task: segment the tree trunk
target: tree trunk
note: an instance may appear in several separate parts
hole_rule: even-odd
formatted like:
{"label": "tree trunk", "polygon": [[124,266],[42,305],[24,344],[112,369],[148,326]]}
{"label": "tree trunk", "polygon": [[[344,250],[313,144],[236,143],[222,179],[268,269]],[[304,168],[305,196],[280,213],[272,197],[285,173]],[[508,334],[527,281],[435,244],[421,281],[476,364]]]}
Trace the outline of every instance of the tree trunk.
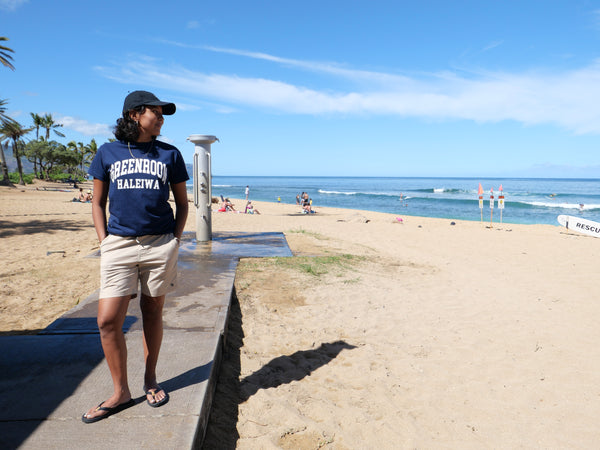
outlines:
{"label": "tree trunk", "polygon": [[18,147],[18,142],[15,140],[13,140],[13,155],[15,158],[17,162],[17,167],[19,175],[19,185],[25,185],[25,183],[23,177],[22,163],[21,163],[19,150]]}
{"label": "tree trunk", "polygon": [[2,170],[3,178],[0,182],[0,185],[10,186],[14,186],[13,185],[10,180],[9,175],[8,169],[2,144],[0,142],[0,154]]}

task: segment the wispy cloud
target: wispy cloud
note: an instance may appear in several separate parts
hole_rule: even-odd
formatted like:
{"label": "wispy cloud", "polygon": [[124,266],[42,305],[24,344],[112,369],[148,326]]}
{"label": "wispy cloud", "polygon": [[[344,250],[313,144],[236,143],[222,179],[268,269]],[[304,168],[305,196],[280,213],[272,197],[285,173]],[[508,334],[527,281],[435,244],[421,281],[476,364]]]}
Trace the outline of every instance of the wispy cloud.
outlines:
{"label": "wispy cloud", "polygon": [[482,122],[516,121],[527,125],[553,124],[578,133],[600,133],[600,91],[596,88],[600,83],[600,60],[575,70],[549,73],[545,71],[512,73],[504,72],[481,72],[477,73],[445,72],[407,76],[342,68],[332,64],[293,60],[260,53],[219,49],[229,53],[308,70],[324,72],[356,82],[357,89],[339,90],[335,81],[316,89],[282,80],[200,72],[181,66],[167,66],[147,57],[139,57],[119,66],[98,69],[105,76],[124,83],[133,82],[151,87],[172,90],[201,98],[227,103],[234,107],[253,107],[293,114],[335,114],[390,115],[438,120],[461,119]]}
{"label": "wispy cloud", "polygon": [[24,4],[28,3],[29,0],[0,0],[0,10],[9,11],[15,11],[16,9]]}
{"label": "wispy cloud", "polygon": [[261,52],[256,52],[238,49],[227,48],[204,45],[196,45],[161,39],[155,40],[164,44],[171,45],[183,48],[194,49],[245,57],[253,59],[276,63],[283,66],[300,68],[307,71],[319,73],[323,73],[350,79],[356,82],[364,81],[384,83],[396,82],[395,83],[410,81],[409,78],[399,75],[370,71],[351,69],[346,68],[342,65],[334,62],[324,62],[300,60],[276,56]]}
{"label": "wispy cloud", "polygon": [[495,48],[503,44],[503,42],[502,40],[498,40],[490,43],[486,46],[484,47],[482,51],[485,52],[486,52]]}
{"label": "wispy cloud", "polygon": [[177,111],[196,111],[202,109],[202,107],[194,104],[190,104],[182,102],[177,101],[176,103]]}
{"label": "wispy cloud", "polygon": [[106,124],[96,124],[90,123],[84,120],[68,116],[56,116],[56,122],[62,124],[66,128],[77,132],[87,136],[99,136],[112,137],[112,132],[110,126]]}

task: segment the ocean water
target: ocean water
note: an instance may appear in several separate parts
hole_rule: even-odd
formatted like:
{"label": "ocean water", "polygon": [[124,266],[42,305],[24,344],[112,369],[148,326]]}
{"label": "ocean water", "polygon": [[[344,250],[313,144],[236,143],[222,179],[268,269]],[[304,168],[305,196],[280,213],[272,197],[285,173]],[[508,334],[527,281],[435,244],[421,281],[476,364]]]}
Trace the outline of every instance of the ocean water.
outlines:
{"label": "ocean water", "polygon": [[[250,200],[276,202],[279,196],[282,203],[295,204],[297,194],[307,191],[317,213],[320,206],[384,212],[400,216],[409,215],[475,221],[490,221],[490,188],[494,191],[493,223],[500,223],[500,211],[497,203],[499,187],[503,186],[504,206],[501,219],[505,223],[558,225],[556,218],[562,214],[574,215],[600,222],[600,179],[530,179],[526,178],[486,179],[464,178],[389,178],[367,177],[275,177],[213,176],[212,196],[219,197],[243,198],[246,185],[250,187]],[[483,188],[483,210],[479,209],[478,189],[480,182]],[[191,181],[187,189],[192,190]]]}

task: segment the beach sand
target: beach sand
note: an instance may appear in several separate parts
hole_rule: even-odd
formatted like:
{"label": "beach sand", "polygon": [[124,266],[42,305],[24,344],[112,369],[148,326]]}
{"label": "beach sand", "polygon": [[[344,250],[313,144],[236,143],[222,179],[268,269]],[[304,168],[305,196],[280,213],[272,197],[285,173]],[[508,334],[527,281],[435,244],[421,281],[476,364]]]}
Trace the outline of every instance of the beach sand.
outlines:
{"label": "beach sand", "polygon": [[[303,216],[295,205],[253,202],[260,215],[213,212],[213,231],[284,231],[295,259],[242,259],[236,275],[236,292],[228,341],[206,440],[206,444],[242,448],[595,448],[600,438],[597,417],[600,413],[600,356],[596,348],[600,337],[597,265],[600,241],[559,227],[470,222],[403,216],[400,224],[396,215],[315,207],[317,214]],[[36,191],[35,187],[0,188],[0,312],[0,333],[34,331],[44,327],[98,288],[99,260],[85,257],[99,248],[91,221],[91,205],[70,202],[76,192]],[[194,231],[195,217],[192,207],[186,230]],[[243,200],[231,200],[240,208]]]}

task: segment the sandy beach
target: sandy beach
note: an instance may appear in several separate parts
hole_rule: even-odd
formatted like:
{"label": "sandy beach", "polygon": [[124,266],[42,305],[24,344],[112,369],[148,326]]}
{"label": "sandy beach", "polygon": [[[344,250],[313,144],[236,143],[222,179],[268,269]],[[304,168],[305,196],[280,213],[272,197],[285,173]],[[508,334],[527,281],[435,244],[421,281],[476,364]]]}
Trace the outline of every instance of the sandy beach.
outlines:
{"label": "sandy beach", "polygon": [[[596,349],[600,337],[597,268],[600,240],[572,233],[558,226],[496,224],[403,216],[401,223],[396,215],[316,207],[317,214],[301,215],[296,205],[253,202],[261,215],[213,212],[213,231],[283,231],[295,257],[284,259],[243,259],[236,275],[237,300],[233,304],[231,332],[206,441],[207,447],[219,444],[229,448],[335,448],[596,448],[600,435],[596,422],[600,411],[600,355]],[[56,183],[38,183],[32,186],[0,189],[0,334],[32,332],[42,329],[99,287],[99,260],[86,257],[99,249],[91,218],[91,205],[71,202],[77,191]],[[195,219],[193,206],[185,230],[194,231]],[[244,201],[231,199],[242,210]]]}

